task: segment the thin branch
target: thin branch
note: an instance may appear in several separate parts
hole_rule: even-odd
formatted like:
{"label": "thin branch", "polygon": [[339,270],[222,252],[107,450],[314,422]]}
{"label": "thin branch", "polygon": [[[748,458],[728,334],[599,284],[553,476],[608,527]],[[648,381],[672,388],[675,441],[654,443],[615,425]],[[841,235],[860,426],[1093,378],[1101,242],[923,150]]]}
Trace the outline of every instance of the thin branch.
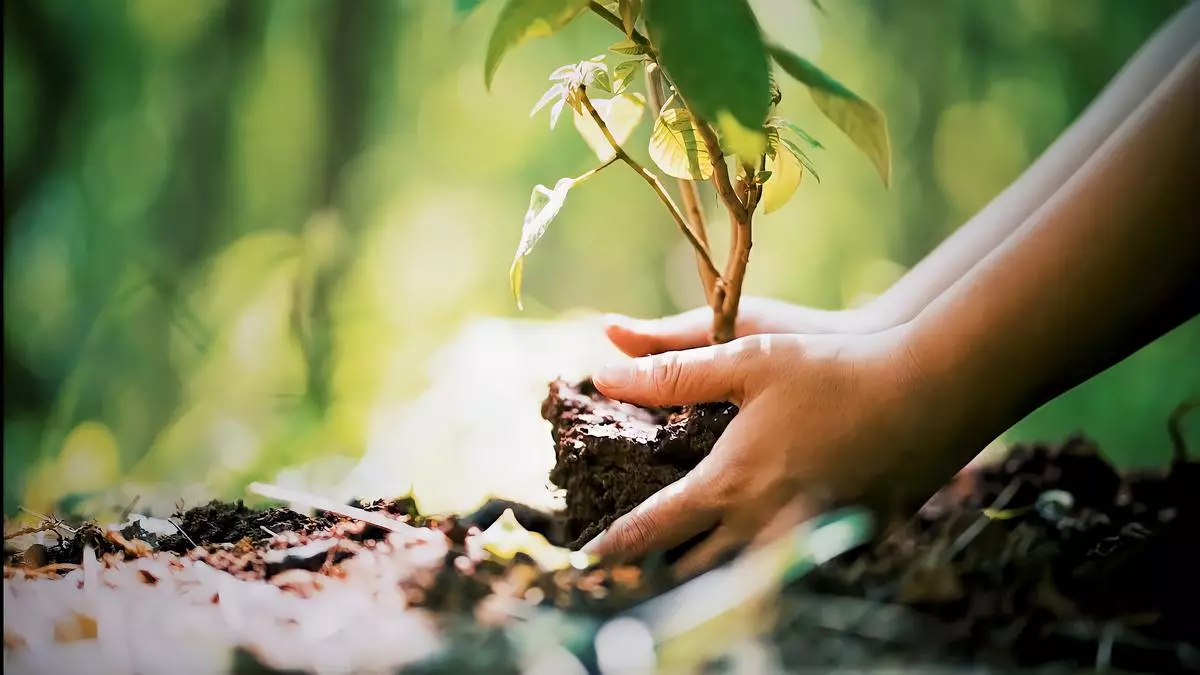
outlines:
{"label": "thin branch", "polygon": [[[595,13],[623,33],[625,33],[625,27],[622,19],[606,9],[598,2],[593,0],[588,4],[591,11]],[[652,45],[647,37],[635,29],[632,32],[632,41],[644,50],[653,60],[657,61],[657,56]]]}
{"label": "thin branch", "polygon": [[[682,200],[692,229],[700,243],[706,247],[710,244],[707,239],[707,227],[704,215],[700,205],[699,193],[696,183],[690,180],[679,178],[677,182]],[[651,103],[655,110],[662,110],[664,103],[661,72],[655,68],[646,68],[646,84]],[[696,252],[697,265],[707,303],[716,310],[720,306],[713,304],[718,278],[705,265],[701,253]]]}
{"label": "thin branch", "polygon": [[[724,159],[724,155],[717,138],[711,127],[697,115],[692,107],[681,97],[684,105],[692,115],[713,164],[714,169],[712,180],[718,194],[729,211],[740,220],[743,216],[743,205],[737,201]],[[625,29],[622,19],[604,8],[599,2],[592,0],[589,5],[590,10],[623,33]],[[631,39],[646,52],[647,57],[661,68],[656,50],[646,36],[634,29]]]}
{"label": "thin branch", "polygon": [[591,177],[600,171],[608,167],[620,158],[616,155],[606,160],[598,166],[573,179],[574,183],[578,183],[584,181]]}
{"label": "thin branch", "polygon": [[614,151],[616,156],[628,165],[652,187],[659,198],[668,209],[686,238],[695,250],[707,272],[717,278],[721,275],[712,260],[707,246],[700,241],[655,174],[646,169],[626,153],[613,136],[606,123],[597,111],[587,95],[584,87],[580,87],[579,92],[580,99]]}

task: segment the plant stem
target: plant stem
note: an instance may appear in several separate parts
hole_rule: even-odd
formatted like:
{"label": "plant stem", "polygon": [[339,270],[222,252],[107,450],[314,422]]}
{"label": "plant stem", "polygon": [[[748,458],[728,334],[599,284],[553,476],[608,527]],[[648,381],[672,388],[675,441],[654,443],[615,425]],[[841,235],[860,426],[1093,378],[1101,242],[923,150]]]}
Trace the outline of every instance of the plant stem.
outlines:
{"label": "plant stem", "polygon": [[[623,33],[625,32],[625,27],[622,19],[606,9],[599,2],[592,0],[589,4],[589,8],[596,14],[615,27]],[[648,38],[637,30],[633,30],[631,38],[633,42],[642,48],[651,59],[657,61],[656,54]]]}
{"label": "plant stem", "polygon": [[[713,312],[713,328],[710,340],[717,345],[733,339],[742,285],[751,246],[751,218],[761,194],[761,187],[755,183],[746,186],[745,194],[740,196],[732,184],[722,148],[713,128],[699,116],[675,87],[674,93],[689,112],[709,154],[713,167],[711,179],[717,193],[730,215],[732,241],[725,277],[720,276],[708,252],[707,235],[695,185],[687,181],[680,181],[681,196],[696,227],[695,233],[688,225],[655,176],[631,159],[618,145],[585,94],[580,91],[583,102],[618,155],[648,181],[666,205],[696,251],[706,298]],[[669,82],[670,76],[658,61],[657,53],[649,39],[634,29],[631,39],[642,48],[663,79]],[[589,4],[590,10],[624,33],[624,21],[593,0]],[[657,107],[661,108],[661,92],[651,77],[648,81],[650,94]]]}
{"label": "plant stem", "polygon": [[600,171],[606,168],[618,160],[618,156],[614,155],[614,156],[606,160],[598,166],[573,179],[574,183],[579,183],[588,179]]}
{"label": "plant stem", "polygon": [[689,226],[687,221],[664,188],[661,182],[656,175],[643,167],[635,160],[627,154],[613,136],[606,123],[597,111],[586,93],[586,87],[581,86],[579,90],[580,99],[612,148],[616,157],[622,160],[649,184],[669,211],[684,235],[700,257],[703,265],[714,277],[719,278],[720,274],[712,260],[707,245],[701,242]]}
{"label": "plant stem", "polygon": [[[677,182],[688,219],[697,238],[704,246],[708,246],[706,221],[700,205],[698,188],[695,182],[681,178]],[[720,307],[714,304],[714,298],[718,277],[712,274],[705,265],[701,255],[697,251],[696,258],[698,270],[707,303],[716,311]],[[655,68],[646,68],[646,84],[651,103],[660,112],[664,104],[661,73]]]}
{"label": "plant stem", "polygon": [[737,194],[740,202],[744,203],[744,215],[740,218],[731,217],[732,241],[725,276],[727,285],[722,312],[714,315],[713,342],[720,343],[733,339],[743,283],[752,245],[752,224],[753,214],[762,195],[762,186],[754,178],[756,172],[752,166],[745,165],[737,186]]}

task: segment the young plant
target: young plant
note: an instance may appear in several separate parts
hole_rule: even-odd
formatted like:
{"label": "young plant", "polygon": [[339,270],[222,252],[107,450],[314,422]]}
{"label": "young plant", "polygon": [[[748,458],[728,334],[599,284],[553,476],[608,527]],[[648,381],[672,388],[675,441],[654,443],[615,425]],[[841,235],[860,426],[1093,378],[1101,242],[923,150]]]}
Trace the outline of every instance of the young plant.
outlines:
{"label": "young plant", "polygon": [[[506,0],[491,36],[486,55],[485,80],[488,88],[505,53],[527,40],[553,34],[584,13],[595,15],[621,32],[622,38],[608,49],[624,58],[610,70],[603,55],[556,69],[550,76],[551,86],[534,107],[531,116],[548,106],[552,129],[569,108],[576,129],[596,154],[600,164],[583,175],[559,179],[553,187],[535,186],[509,277],[519,307],[524,260],[561,208],[570,190],[618,161],[637,173],[657,195],[693,249],[707,302],[713,312],[712,343],[731,341],[752,241],[753,218],[760,205],[766,214],[779,208],[794,195],[806,171],[820,182],[807,151],[823,146],[800,127],[774,114],[782,96],[772,75],[772,64],[807,87],[817,107],[872,161],[886,187],[890,180],[890,142],[883,113],[808,61],[769,39],[746,0]],[[732,245],[723,270],[713,260],[698,191],[702,182],[710,182],[728,214]],[[660,171],[678,180],[681,209],[655,174],[631,155],[625,145],[649,104],[654,120],[647,154]],[[645,72],[648,98],[628,90],[637,73]],[[480,0],[455,0],[459,9],[470,9]]]}

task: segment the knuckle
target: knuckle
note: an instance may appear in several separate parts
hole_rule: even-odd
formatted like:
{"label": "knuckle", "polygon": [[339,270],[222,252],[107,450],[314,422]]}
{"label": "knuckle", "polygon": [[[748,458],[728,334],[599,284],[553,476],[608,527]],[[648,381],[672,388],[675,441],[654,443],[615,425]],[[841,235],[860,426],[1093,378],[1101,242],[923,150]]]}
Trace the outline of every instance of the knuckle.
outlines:
{"label": "knuckle", "polygon": [[624,526],[621,531],[621,548],[626,549],[640,550],[649,546],[652,542],[654,533],[653,520],[649,514],[633,512],[626,517]]}
{"label": "knuckle", "polygon": [[653,392],[659,396],[669,395],[677,389],[680,383],[681,371],[679,360],[674,352],[662,354],[662,358],[657,360],[650,373],[650,385]]}

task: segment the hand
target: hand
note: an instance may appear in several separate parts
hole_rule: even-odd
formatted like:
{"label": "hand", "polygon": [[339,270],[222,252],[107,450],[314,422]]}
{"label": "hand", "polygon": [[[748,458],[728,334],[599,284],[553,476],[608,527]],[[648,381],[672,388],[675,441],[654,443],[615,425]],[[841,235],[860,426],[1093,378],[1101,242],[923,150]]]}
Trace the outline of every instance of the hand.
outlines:
{"label": "hand", "polygon": [[[835,311],[808,308],[768,298],[746,297],[741,300],[735,330],[736,337],[760,334],[860,334],[876,332],[893,326],[878,312],[866,308]],[[639,356],[707,346],[712,326],[711,308],[701,307],[674,316],[652,320],[639,320],[617,315],[609,315],[606,330],[608,337],[617,347],[630,356]]]}
{"label": "hand", "polygon": [[832,504],[901,505],[916,509],[960,468],[948,448],[953,447],[947,410],[932,404],[931,388],[906,346],[907,329],[903,327],[866,335],[761,335],[736,339],[730,343],[646,357],[600,371],[593,379],[601,392],[612,398],[649,407],[729,400],[741,408],[712,451],[689,475],[666,487],[621,518],[587,547],[588,552],[636,556],[653,549],[670,549],[715,526],[715,530],[680,561],[676,570],[684,575],[702,569],[724,553],[752,539],[782,509],[802,494],[814,498],[812,511]]}

